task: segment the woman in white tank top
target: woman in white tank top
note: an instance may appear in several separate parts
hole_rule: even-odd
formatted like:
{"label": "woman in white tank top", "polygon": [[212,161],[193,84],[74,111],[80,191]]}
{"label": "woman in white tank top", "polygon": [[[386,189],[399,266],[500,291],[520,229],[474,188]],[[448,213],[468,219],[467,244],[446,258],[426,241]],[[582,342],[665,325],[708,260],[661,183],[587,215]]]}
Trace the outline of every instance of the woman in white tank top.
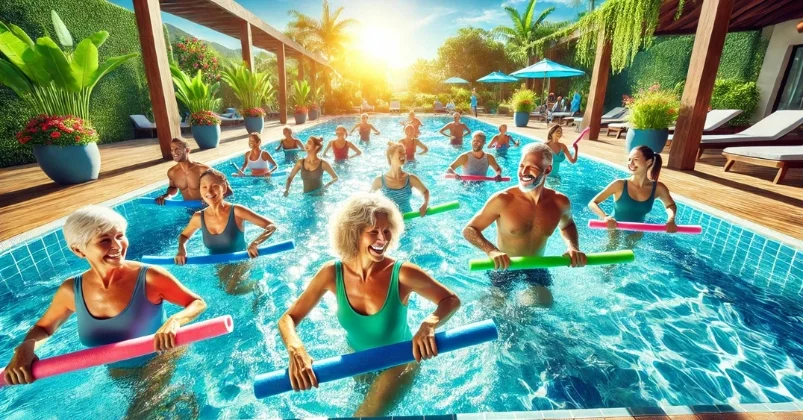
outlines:
{"label": "woman in white tank top", "polygon": [[[238,171],[237,176],[245,176],[245,171],[246,169],[250,170],[252,176],[270,176],[272,172],[276,170],[277,164],[268,152],[261,149],[261,137],[256,133],[249,134],[249,144],[250,150],[244,155],[244,162],[242,166]],[[272,167],[274,169],[268,169]]]}

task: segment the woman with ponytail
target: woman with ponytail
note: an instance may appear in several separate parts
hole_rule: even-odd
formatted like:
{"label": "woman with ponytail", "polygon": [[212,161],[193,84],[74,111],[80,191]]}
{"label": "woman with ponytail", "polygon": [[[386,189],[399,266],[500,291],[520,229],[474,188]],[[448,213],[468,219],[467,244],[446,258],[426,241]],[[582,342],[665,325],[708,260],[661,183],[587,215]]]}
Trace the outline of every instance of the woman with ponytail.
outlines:
{"label": "woman with ponytail", "polygon": [[371,192],[379,190],[399,207],[400,211],[404,213],[412,211],[411,201],[413,187],[424,196],[424,201],[418,210],[422,218],[425,214],[428,207],[429,199],[429,191],[418,177],[404,171],[403,166],[407,160],[407,153],[405,147],[402,143],[392,142],[388,142],[387,157],[390,168],[388,172],[375,178],[372,184]]}
{"label": "woman with ponytail", "polygon": [[560,164],[567,159],[572,164],[576,163],[579,151],[576,143],[574,146],[574,154],[573,156],[566,145],[560,142],[563,133],[560,125],[554,124],[548,131],[546,144],[553,153],[553,168],[549,175],[552,176],[557,176],[559,172]]}
{"label": "woman with ponytail", "polygon": [[[678,230],[675,221],[676,205],[669,192],[668,188],[658,180],[662,164],[662,157],[647,146],[639,146],[630,151],[627,168],[632,173],[628,179],[622,179],[612,182],[589,203],[589,208],[603,220],[605,220],[609,229],[616,229],[617,221],[626,222],[644,222],[646,215],[651,211],[655,198],[660,199],[664,205],[668,214],[666,231],[673,234]],[[614,196],[614,212],[612,216],[605,213],[599,204],[607,200],[610,196]]]}

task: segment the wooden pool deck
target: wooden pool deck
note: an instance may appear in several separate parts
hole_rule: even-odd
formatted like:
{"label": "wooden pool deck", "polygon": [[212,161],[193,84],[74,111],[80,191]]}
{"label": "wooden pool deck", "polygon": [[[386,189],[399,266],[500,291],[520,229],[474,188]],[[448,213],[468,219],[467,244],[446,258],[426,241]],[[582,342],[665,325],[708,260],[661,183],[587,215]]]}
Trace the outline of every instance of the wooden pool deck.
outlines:
{"label": "wooden pool deck", "polygon": [[[80,185],[60,186],[49,180],[36,164],[0,169],[0,242],[64,217],[84,205],[101,203],[165,179],[167,170],[174,163],[162,160],[157,139],[141,139],[101,145],[102,169],[98,180]],[[723,172],[724,158],[719,154],[707,153],[698,164],[695,171],[677,171],[664,168],[661,176],[672,192],[799,240],[803,240],[803,169],[791,169],[781,185],[771,183],[776,172],[769,168],[739,165],[731,172]],[[247,150],[247,136],[242,126],[224,129],[220,147],[203,151],[193,150],[191,155],[194,160],[206,162]],[[624,140],[602,135],[600,141],[583,141],[580,152],[621,165],[626,164],[623,148]],[[530,127],[514,128],[511,117],[481,116],[481,120],[494,124],[507,123],[511,131],[542,139],[546,137],[545,123],[530,123]],[[275,121],[267,122],[262,138],[271,141],[281,137],[282,126]],[[566,138],[573,139],[576,135],[572,128],[566,128]],[[290,125],[293,130],[307,128],[313,124],[298,126]]]}

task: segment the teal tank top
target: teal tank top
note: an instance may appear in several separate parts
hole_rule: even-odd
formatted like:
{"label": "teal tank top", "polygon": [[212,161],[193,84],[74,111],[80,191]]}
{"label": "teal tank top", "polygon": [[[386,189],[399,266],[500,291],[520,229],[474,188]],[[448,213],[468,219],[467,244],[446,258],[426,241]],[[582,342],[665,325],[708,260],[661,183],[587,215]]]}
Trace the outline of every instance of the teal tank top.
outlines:
{"label": "teal tank top", "polygon": [[644,222],[646,216],[652,209],[655,197],[657,182],[653,182],[653,185],[650,197],[644,201],[636,201],[629,195],[627,187],[627,181],[625,180],[622,192],[620,198],[615,201],[614,213],[614,217],[617,221],[626,222]]}
{"label": "teal tank top", "polygon": [[[148,269],[148,265],[143,265],[138,275],[133,293],[127,307],[116,316],[103,319],[94,317],[89,311],[86,306],[82,290],[82,275],[74,276],[74,292],[79,341],[86,347],[95,347],[149,335],[153,334],[166,322],[166,315],[162,303],[154,304],[147,299],[146,290],[146,274]],[[129,368],[142,366],[156,355],[149,355],[115,363],[107,366],[118,368]]]}
{"label": "teal tank top", "polygon": [[399,272],[403,261],[395,261],[385,302],[380,311],[372,315],[363,315],[356,312],[349,303],[345,288],[343,274],[343,266],[341,261],[335,261],[336,276],[337,318],[341,326],[346,330],[348,343],[356,352],[413,339],[407,320],[407,306],[402,303],[399,297]]}
{"label": "teal tank top", "polygon": [[561,147],[561,150],[558,152],[553,152],[553,160],[552,164],[553,168],[551,172],[550,171],[550,175],[557,175],[558,172],[560,167],[560,164],[566,160],[566,156],[563,151]]}
{"label": "teal tank top", "polygon": [[412,188],[410,184],[410,175],[408,175],[406,183],[403,187],[396,189],[389,188],[385,181],[385,177],[383,174],[381,177],[382,186],[381,190],[383,194],[397,205],[402,213],[413,211],[410,203],[412,195]]}
{"label": "teal tank top", "polygon": [[209,250],[210,254],[225,254],[234,252],[243,251],[247,249],[244,232],[238,228],[235,217],[235,208],[232,204],[226,228],[219,234],[213,234],[209,232],[205,224],[204,213],[206,211],[201,211],[201,224],[204,244]]}

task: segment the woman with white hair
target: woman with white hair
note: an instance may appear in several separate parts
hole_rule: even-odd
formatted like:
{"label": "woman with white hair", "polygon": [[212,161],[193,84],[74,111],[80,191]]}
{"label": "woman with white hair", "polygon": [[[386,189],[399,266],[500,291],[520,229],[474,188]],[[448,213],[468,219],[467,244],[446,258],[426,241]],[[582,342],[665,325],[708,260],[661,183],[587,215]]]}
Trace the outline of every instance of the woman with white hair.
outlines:
{"label": "woman with white hair", "polygon": [[[64,237],[71,251],[89,263],[90,269],[63,282],[56,292],[49,308],[27,333],[22,342],[16,349],[4,373],[5,382],[10,385],[33,383],[34,379],[31,372],[32,363],[38,360],[34,350],[55,333],[58,328],[75,312],[77,318],[78,338],[85,347],[94,347],[154,334],[154,349],[160,352],[176,347],[176,333],[180,327],[192,321],[205,310],[206,304],[199,296],[187,288],[167,271],[160,267],[146,265],[125,259],[129,244],[126,234],[127,222],[120,214],[104,206],[89,206],[80,209],[68,217],[63,227]],[[113,376],[121,374],[118,369],[131,370],[152,364],[152,355],[108,365]],[[166,301],[184,308],[167,318],[163,305]]]}
{"label": "woman with white hair", "polygon": [[[319,385],[312,367],[312,361],[296,331],[296,327],[320,301],[327,292],[335,294],[337,303],[337,320],[346,331],[347,341],[353,350],[359,351],[400,342],[412,339],[412,352],[417,362],[437,356],[438,351],[434,337],[435,329],[445,323],[461,305],[458,297],[450,290],[414,264],[395,260],[387,256],[388,250],[398,244],[404,228],[402,217],[395,204],[380,194],[359,192],[344,202],[330,220],[329,227],[332,246],[339,259],[327,263],[314,275],[307,288],[280,319],[278,325],[280,333],[289,354],[289,376],[294,390],[308,390]],[[417,364],[411,363],[382,371],[371,385],[361,406],[356,410],[355,417],[379,416],[390,410],[412,383],[417,369]],[[415,335],[411,333],[407,318],[407,304],[413,292],[437,305],[436,309],[423,321]]]}

